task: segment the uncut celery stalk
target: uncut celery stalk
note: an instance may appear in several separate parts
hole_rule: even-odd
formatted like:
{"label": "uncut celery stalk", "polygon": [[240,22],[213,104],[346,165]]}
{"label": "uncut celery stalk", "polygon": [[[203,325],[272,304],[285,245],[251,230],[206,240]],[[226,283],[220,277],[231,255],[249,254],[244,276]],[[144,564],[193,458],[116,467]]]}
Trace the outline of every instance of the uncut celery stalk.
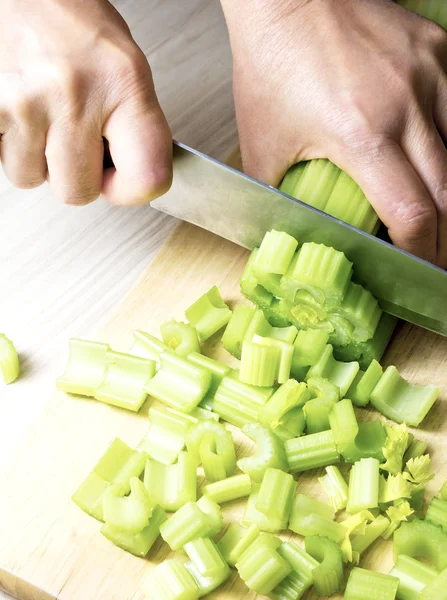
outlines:
{"label": "uncut celery stalk", "polygon": [[160,356],[162,352],[169,349],[168,346],[158,339],[150,334],[141,330],[136,330],[134,333],[134,343],[129,353],[133,355],[149,359],[155,361],[158,367],[160,361]]}
{"label": "uncut celery stalk", "polygon": [[226,421],[239,427],[249,424],[253,424],[257,422],[259,408],[264,405],[273,393],[273,388],[260,388],[246,384],[231,376],[224,377],[215,394],[213,405],[213,411]]}
{"label": "uncut celery stalk", "polygon": [[351,514],[364,510],[378,507],[379,491],[379,460],[372,458],[366,458],[354,463],[350,473],[349,488],[347,508],[347,512]]}
{"label": "uncut celery stalk", "polygon": [[333,521],[335,512],[333,507],[302,494],[298,494],[294,499],[290,515],[289,528],[296,533],[304,536],[315,535],[323,535],[336,542],[342,541],[346,533],[346,528],[343,524]]}
{"label": "uncut celery stalk", "polygon": [[57,389],[69,393],[87,396],[94,397],[96,390],[103,380],[106,368],[106,355],[109,350],[109,346],[107,344],[72,338],[69,343],[69,358],[63,375],[56,380],[56,385]]}
{"label": "uncut celery stalk", "polygon": [[120,529],[115,528],[107,523],[102,526],[100,531],[106,538],[117,546],[137,556],[144,558],[148,553],[157,539],[158,538],[161,524],[167,520],[166,514],[161,507],[157,506],[153,509],[152,515],[149,520],[149,524],[140,532],[135,534],[129,534],[124,532]]}
{"label": "uncut celery stalk", "polygon": [[329,415],[329,422],[335,443],[339,452],[344,455],[346,448],[354,442],[359,432],[359,427],[351,400],[346,398],[335,404],[332,409]]}
{"label": "uncut celery stalk", "polygon": [[206,478],[210,481],[216,481],[223,479],[232,475],[236,466],[236,456],[234,442],[231,432],[227,430],[224,424],[208,420],[199,422],[190,428],[186,435],[186,444],[193,460],[197,466],[202,464],[204,469]]}
{"label": "uncut celery stalk", "polygon": [[[320,564],[303,549],[293,542],[283,542],[278,548],[278,553],[291,565],[293,572],[278,585],[271,593],[269,597],[273,600],[289,600],[290,597],[294,600],[299,600],[306,591],[313,583],[313,570]],[[291,595],[290,591],[294,592]]]}
{"label": "uncut celery stalk", "polygon": [[226,327],[221,341],[225,349],[234,356],[239,359],[241,359],[242,345],[246,332],[255,312],[255,308],[247,305],[237,305],[234,309],[230,319]]}
{"label": "uncut celery stalk", "polygon": [[[257,504],[260,491],[260,485],[256,483],[253,483],[251,492],[245,505],[244,513],[242,519],[242,523],[247,526],[254,524],[262,531],[273,533],[279,532],[287,528],[287,518],[277,512],[271,511],[267,514],[261,511],[257,508]],[[284,514],[288,507],[285,505]]]}
{"label": "uncut celery stalk", "polygon": [[208,496],[212,500],[218,504],[244,497],[249,495],[251,491],[251,480],[249,476],[245,474],[236,475],[208,485],[204,487],[203,494]]}
{"label": "uncut celery stalk", "polygon": [[192,456],[186,452],[180,452],[177,463],[171,465],[161,464],[154,460],[149,459],[146,463],[144,474],[144,483],[146,488],[153,503],[159,505],[164,509],[168,511],[176,511],[187,502],[194,502],[197,497],[197,484],[196,465]]}
{"label": "uncut celery stalk", "polygon": [[371,402],[376,409],[388,418],[399,423],[404,423],[417,427],[423,420],[435,402],[438,397],[440,392],[439,388],[432,385],[424,386],[419,386],[411,384],[402,377],[394,366],[391,366],[386,369],[381,379],[371,394]]}
{"label": "uncut celery stalk", "polygon": [[137,451],[132,449],[117,437],[110,445],[93,469],[94,473],[107,482],[122,486],[125,494],[130,493],[130,481],[131,477],[139,477],[143,473],[146,461],[148,457],[144,451]]}
{"label": "uncut celery stalk", "polygon": [[180,562],[176,560],[166,560],[155,567],[149,574],[145,581],[145,585],[148,597],[157,600],[198,600],[200,592],[196,582],[186,567]]}
{"label": "uncut celery stalk", "polygon": [[293,473],[300,472],[320,467],[338,463],[340,459],[333,436],[332,431],[328,430],[314,434],[307,435],[302,437],[289,440],[284,443],[286,454],[290,469]]}
{"label": "uncut celery stalk", "polygon": [[110,487],[104,492],[103,499],[103,511],[104,521],[115,529],[128,534],[136,534],[141,532],[148,524],[153,511],[153,504],[144,485],[138,477],[132,477],[130,480],[130,495],[126,496],[119,490],[115,487]]}
{"label": "uncut celery stalk", "polygon": [[186,543],[195,539],[202,537],[211,537],[215,535],[215,528],[208,515],[194,502],[187,502],[177,511],[172,515],[170,519],[162,524],[160,528],[160,533],[162,537],[172,550],[176,551],[181,550]]}
{"label": "uncut celery stalk", "polygon": [[281,355],[279,348],[275,346],[271,346],[263,345],[245,340],[242,345],[242,349],[240,369],[240,377],[241,381],[250,385],[265,387],[269,387],[273,385],[278,377]]}
{"label": "uncut celery stalk", "polygon": [[228,323],[231,317],[231,311],[223,300],[217,287],[213,286],[208,292],[203,295],[185,311],[186,319],[195,327],[200,342],[204,342]]}
{"label": "uncut celery stalk", "polygon": [[179,356],[186,356],[193,352],[200,352],[200,345],[196,329],[189,324],[183,322],[179,322],[173,319],[173,320],[162,323],[160,327],[160,332],[164,343]]}
{"label": "uncut celery stalk", "polygon": [[398,587],[399,581],[396,577],[391,576],[356,567],[354,567],[350,574],[348,579],[344,596],[344,600],[395,600]]}
{"label": "uncut celery stalk", "polygon": [[443,500],[444,499],[434,497],[431,501],[427,509],[426,516],[426,520],[441,526],[444,531],[447,532],[447,501]]}
{"label": "uncut celery stalk", "polygon": [[259,536],[260,531],[257,525],[253,523],[248,527],[244,527],[238,523],[232,522],[225,533],[217,544],[217,546],[227,563],[231,566],[235,566],[240,557],[245,551],[255,540]]}
{"label": "uncut celery stalk", "polygon": [[[252,342],[262,346],[276,348],[279,350],[279,361],[277,373],[275,380],[280,384],[286,383],[289,379],[293,353],[293,345],[283,340],[259,336],[255,334],[253,337]],[[242,361],[241,363],[241,374],[242,372]]]}
{"label": "uncut celery stalk", "polygon": [[427,585],[422,591],[419,596],[420,600],[447,600],[447,569],[443,569],[435,578],[434,580],[427,584]]}
{"label": "uncut celery stalk", "polygon": [[438,573],[436,570],[420,561],[402,554],[397,557],[396,563],[389,574],[395,577],[399,580],[397,595],[398,600],[419,600],[421,591],[430,583],[435,579]]}
{"label": "uncut celery stalk", "polygon": [[294,191],[299,181],[302,176],[306,166],[308,162],[300,162],[289,168],[282,181],[279,188],[282,192],[295,197]]}
{"label": "uncut celery stalk", "polygon": [[106,354],[105,360],[106,366],[103,380],[99,386],[95,391],[94,397],[99,401],[133,411],[137,413],[145,401],[147,397],[145,386],[155,374],[155,362],[151,360],[109,350]]}
{"label": "uncut celery stalk", "polygon": [[5,334],[0,334],[0,369],[5,384],[10,384],[16,380],[20,373],[20,366],[18,354],[12,341],[7,338]]}
{"label": "uncut celery stalk", "polygon": [[[103,495],[111,485],[115,485],[103,479],[95,473],[91,472],[82,483],[72,496],[72,501],[87,514],[100,521],[104,521],[103,512]],[[123,487],[118,485],[118,489],[124,491]]]}
{"label": "uncut celery stalk", "polygon": [[412,459],[422,456],[426,453],[428,446],[426,442],[422,440],[412,439],[404,454],[403,463],[405,464]]}
{"label": "uncut celery stalk", "polygon": [[254,273],[253,266],[259,249],[254,249],[250,255],[249,259],[246,265],[240,281],[240,287],[243,295],[257,306],[263,310],[267,309],[271,306],[273,299],[273,294],[267,291],[264,287],[259,284],[258,279]]}
{"label": "uncut celery stalk", "polygon": [[359,364],[357,361],[346,363],[338,361],[333,357],[333,349],[332,345],[328,344],[320,358],[309,370],[306,376],[306,380],[316,377],[320,377],[328,380],[339,387],[341,399],[345,396],[347,391],[353,382],[359,370]]}
{"label": "uncut celery stalk", "polygon": [[383,370],[380,364],[374,359],[370,364],[366,371],[359,371],[347,392],[347,397],[350,398],[354,405],[359,407],[363,407],[367,405],[369,401],[372,392],[378,383],[383,374]]}
{"label": "uncut celery stalk", "polygon": [[345,319],[353,326],[352,341],[364,342],[373,337],[379,322],[382,312],[377,300],[369,291],[361,286],[350,281],[348,284],[345,295],[339,307],[333,309],[333,314]]}
{"label": "uncut celery stalk", "polygon": [[269,399],[259,410],[259,420],[261,424],[270,428],[274,431],[279,425],[284,416],[293,408],[298,407],[302,407],[310,397],[306,383],[299,383],[293,379],[289,379],[278,388]]}
{"label": "uncut celery stalk", "polygon": [[316,363],[322,355],[329,338],[329,334],[323,330],[313,329],[309,329],[305,330],[300,330],[294,343],[294,351],[292,359],[292,365],[291,370],[293,377],[302,367],[309,367]]}
{"label": "uncut celery stalk", "polygon": [[303,410],[306,422],[306,430],[308,434],[312,434],[328,430],[330,428],[329,415],[336,403],[336,401],[330,398],[323,396],[309,400],[304,406]]}
{"label": "uncut celery stalk", "polygon": [[362,534],[355,536],[352,542],[352,547],[353,553],[357,558],[381,536],[389,526],[390,522],[384,515],[380,515],[373,521],[366,525],[365,532]]}
{"label": "uncut celery stalk", "polygon": [[187,413],[192,411],[206,395],[211,385],[211,375],[209,370],[196,365],[170,351],[164,351],[160,357],[160,368],[154,377],[146,384],[145,389],[150,395],[176,409]]}
{"label": "uncut celery stalk", "polygon": [[387,437],[384,427],[380,421],[376,420],[374,421],[362,422],[358,424],[358,432],[354,440],[344,445],[343,450],[343,456],[346,462],[352,463],[364,458],[377,458],[381,463],[384,459],[383,452],[383,447],[386,441]]}
{"label": "uncut celery stalk", "polygon": [[261,277],[265,274],[270,274],[283,275],[287,270],[293,257],[298,244],[297,240],[293,237],[284,232],[272,230],[265,234],[260,246],[253,265],[254,272],[256,276]]}
{"label": "uncut celery stalk", "polygon": [[305,538],[305,550],[321,564],[313,570],[314,587],[317,595],[325,596],[329,596],[337,592],[341,592],[344,587],[344,577],[343,556],[341,550],[336,543],[323,536],[314,535]]}
{"label": "uncut celery stalk", "polygon": [[339,469],[335,466],[329,466],[325,468],[326,474],[323,476],[318,478],[319,482],[328,498],[328,500],[332,507],[337,511],[344,509],[347,505],[348,495],[348,486]]}
{"label": "uncut celery stalk", "polygon": [[[305,162],[305,166],[301,176],[294,187],[292,195],[298,199],[320,210],[327,212],[326,205],[339,177],[341,172],[339,168],[330,161],[324,158],[320,158]],[[282,184],[280,188],[283,191]]]}
{"label": "uncut celery stalk", "polygon": [[415,519],[410,522],[403,523],[399,529],[394,534],[394,540],[393,551],[395,562],[400,554],[404,554],[411,557],[424,558],[438,570],[446,569],[447,565],[447,534],[443,531],[441,527],[428,521],[423,521]]}
{"label": "uncut celery stalk", "polygon": [[268,517],[277,517],[287,525],[292,505],[293,498],[296,492],[297,484],[291,475],[277,469],[271,468],[267,468],[260,486],[256,501],[256,508]]}
{"label": "uncut celery stalk", "polygon": [[255,453],[251,456],[237,460],[237,465],[241,471],[249,475],[252,480],[257,482],[261,482],[267,468],[273,468],[288,471],[289,467],[284,444],[274,433],[267,428],[257,424],[250,424],[241,428],[244,434],[256,443]]}

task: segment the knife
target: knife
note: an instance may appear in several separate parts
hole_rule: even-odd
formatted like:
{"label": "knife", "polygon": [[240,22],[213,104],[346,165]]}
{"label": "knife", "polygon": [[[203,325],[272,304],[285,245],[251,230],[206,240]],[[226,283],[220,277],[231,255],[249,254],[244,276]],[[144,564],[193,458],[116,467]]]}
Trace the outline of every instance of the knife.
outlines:
{"label": "knife", "polygon": [[201,227],[251,250],[260,244],[265,233],[272,229],[284,231],[294,236],[300,243],[307,242],[321,243],[343,252],[353,264],[356,281],[366,286],[378,299],[383,310],[395,316],[443,335],[447,337],[447,272],[388,243],[353,227],[246,175],[177,141],[174,145],[174,174],[172,187],[166,194],[152,202],[152,207]]}

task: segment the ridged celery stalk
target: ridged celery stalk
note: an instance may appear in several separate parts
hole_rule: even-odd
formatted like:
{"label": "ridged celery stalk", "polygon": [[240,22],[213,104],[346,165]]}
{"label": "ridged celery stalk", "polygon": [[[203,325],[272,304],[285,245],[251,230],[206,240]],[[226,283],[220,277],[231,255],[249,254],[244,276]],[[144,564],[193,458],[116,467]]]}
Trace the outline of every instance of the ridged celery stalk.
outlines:
{"label": "ridged celery stalk", "polygon": [[444,499],[434,497],[431,501],[427,509],[426,515],[426,519],[431,522],[441,526],[444,531],[447,532],[447,501],[443,500]]}
{"label": "ridged celery stalk", "polygon": [[186,317],[190,324],[195,327],[200,342],[204,342],[210,337],[225,326],[229,321],[231,317],[231,310],[224,302],[217,287],[213,286],[209,291],[202,296],[185,311]]}
{"label": "ridged celery stalk", "polygon": [[247,496],[250,494],[252,485],[250,477],[245,474],[240,474],[210,484],[204,487],[203,494],[208,496],[210,499],[219,504]]}
{"label": "ridged celery stalk", "polygon": [[366,458],[354,463],[350,473],[349,490],[347,508],[347,512],[351,514],[365,510],[378,507],[379,493],[379,460],[372,458]]}
{"label": "ridged celery stalk", "polygon": [[373,360],[365,371],[360,370],[357,374],[346,395],[356,406],[363,407],[367,405],[370,399],[371,394],[381,378],[383,374],[383,370],[380,364],[375,360]]}
{"label": "ridged celery stalk", "polygon": [[244,340],[246,332],[252,320],[255,313],[255,308],[247,305],[237,305],[234,309],[225,330],[221,340],[224,347],[229,353],[240,359],[242,350],[242,344]]}
{"label": "ridged celery stalk", "polygon": [[399,581],[397,596],[398,600],[419,600],[421,591],[429,584],[434,581],[438,573],[436,570],[420,561],[400,553],[395,564],[389,574],[397,578]]}
{"label": "ridged celery stalk", "polygon": [[348,486],[339,469],[335,466],[329,466],[325,468],[326,474],[318,479],[332,507],[337,511],[346,508],[348,499]]}
{"label": "ridged celery stalk", "polygon": [[256,442],[256,448],[255,452],[252,456],[241,459],[237,461],[237,465],[241,471],[249,475],[253,481],[261,482],[267,469],[272,468],[288,471],[289,469],[284,443],[270,430],[258,424],[245,425],[242,429],[243,433],[252,440]]}
{"label": "ridged celery stalk", "polygon": [[184,564],[176,560],[166,560],[155,567],[150,573],[145,582],[148,597],[155,598],[158,600],[198,600],[200,592],[196,582]]}
{"label": "ridged celery stalk", "polygon": [[241,381],[250,385],[265,387],[269,387],[274,384],[278,376],[281,354],[279,347],[263,345],[254,342],[244,341],[242,346],[242,350],[240,370],[240,377]]}
{"label": "ridged celery stalk", "polygon": [[343,398],[354,380],[359,370],[359,363],[355,361],[346,363],[338,361],[333,357],[333,349],[332,345],[328,344],[317,363],[310,368],[306,376],[306,380],[316,377],[320,377],[328,380],[339,388],[340,392],[340,397]]}
{"label": "ridged celery stalk", "polygon": [[141,330],[136,330],[134,333],[134,343],[129,353],[133,355],[152,360],[159,366],[161,353],[170,348],[157,338],[148,333]]}
{"label": "ridged celery stalk", "polygon": [[299,546],[293,542],[284,542],[278,549],[278,553],[291,565],[293,572],[284,579],[268,596],[273,600],[299,600],[307,590],[313,584],[313,571],[319,564],[314,558]]}
{"label": "ridged celery stalk", "polygon": [[314,586],[317,595],[328,596],[342,591],[345,583],[344,576],[343,556],[341,550],[337,544],[324,536],[313,535],[305,538],[305,550],[321,564],[313,570]]}
{"label": "ridged celery stalk", "polygon": [[332,430],[321,432],[304,436],[286,441],[284,445],[288,462],[292,472],[300,472],[328,465],[336,464],[341,460],[333,437]]}
{"label": "ridged celery stalk", "polygon": [[87,396],[94,397],[96,390],[103,381],[106,369],[106,355],[109,350],[109,345],[102,343],[72,338],[69,343],[69,358],[63,375],[57,379],[56,384],[57,389],[69,393]]}
{"label": "ridged celery stalk", "polygon": [[428,583],[426,587],[422,591],[419,596],[420,600],[447,600],[447,569],[445,569],[440,572],[432,582]]}
{"label": "ridged celery stalk", "polygon": [[333,314],[344,318],[353,326],[352,341],[364,342],[373,337],[379,322],[382,312],[376,298],[367,290],[361,286],[350,281],[348,284],[345,295],[339,307],[333,310]]}
{"label": "ridged celery stalk", "polygon": [[164,509],[168,511],[176,511],[187,502],[194,502],[197,497],[197,483],[196,466],[193,458],[188,452],[180,452],[177,463],[172,465],[165,465],[153,460],[148,460],[145,467],[144,476],[144,484],[154,505],[159,505]]}
{"label": "ridged celery stalk", "polygon": [[200,591],[200,596],[210,593],[230,577],[230,569],[214,542],[208,538],[198,538],[185,544],[184,549],[190,560],[185,566],[195,579]]}
{"label": "ridged celery stalk", "polygon": [[273,393],[273,388],[260,388],[246,384],[231,376],[224,377],[215,394],[213,405],[213,411],[226,421],[239,427],[249,424],[253,424],[257,422],[259,409],[263,406]]}
{"label": "ridged celery stalk", "polygon": [[260,530],[256,524],[252,524],[248,527],[244,527],[238,523],[232,522],[223,536],[217,544],[217,546],[222,554],[227,563],[231,566],[235,566],[240,557],[245,551],[255,540],[260,535]]}
{"label": "ridged celery stalk", "polygon": [[343,524],[334,521],[335,511],[333,507],[302,494],[298,494],[294,499],[292,506],[290,517],[289,528],[296,533],[304,536],[315,535],[323,535],[336,542],[342,541],[346,533],[346,529]]}
{"label": "ridged celery stalk", "polygon": [[395,600],[398,587],[399,581],[396,577],[391,576],[356,567],[351,572],[348,579],[344,597],[345,600]]}

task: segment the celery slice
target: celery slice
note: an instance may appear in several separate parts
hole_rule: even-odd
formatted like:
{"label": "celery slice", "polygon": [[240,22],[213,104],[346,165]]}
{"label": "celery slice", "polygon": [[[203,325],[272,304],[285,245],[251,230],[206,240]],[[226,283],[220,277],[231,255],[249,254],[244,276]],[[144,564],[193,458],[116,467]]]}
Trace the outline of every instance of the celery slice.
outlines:
{"label": "celery slice", "polygon": [[271,306],[273,299],[273,295],[260,285],[256,276],[254,273],[253,267],[256,260],[258,249],[254,249],[250,256],[240,280],[240,285],[242,294],[256,305],[263,310],[267,309]]}
{"label": "celery slice", "polygon": [[184,566],[194,578],[199,590],[199,597],[203,597],[208,595],[227,580],[231,573],[229,567],[220,569],[222,570],[216,575],[212,577],[206,577],[201,575],[192,561],[187,561]]}
{"label": "celery slice", "polygon": [[186,445],[196,465],[202,464],[204,469],[206,478],[210,481],[218,481],[227,477],[233,474],[236,464],[236,456],[234,443],[232,435],[230,431],[226,429],[225,425],[214,421],[207,420],[199,422],[191,428],[186,435]]}
{"label": "celery slice", "polygon": [[204,495],[207,495],[210,499],[219,504],[247,496],[251,493],[251,480],[249,476],[245,474],[240,475],[236,475],[214,483],[207,485],[203,490]]}
{"label": "celery slice", "polygon": [[374,359],[370,364],[366,371],[359,371],[356,376],[353,382],[348,390],[346,395],[350,398],[355,405],[359,407],[363,407],[367,405],[373,391],[383,374],[383,370],[380,364]]}
{"label": "celery slice", "polygon": [[[252,342],[265,347],[277,348],[279,351],[279,360],[277,372],[275,379],[279,384],[283,384],[289,380],[293,351],[293,345],[283,340],[255,335],[254,334]],[[241,375],[242,373],[242,361],[241,363]]]}
{"label": "celery slice", "polygon": [[[285,299],[273,297],[269,306],[263,308],[264,313],[269,323],[276,329],[285,329],[291,327],[291,314],[290,316],[291,303]],[[276,337],[272,333],[270,337]],[[298,331],[295,326],[295,331]]]}
{"label": "celery slice", "polygon": [[292,505],[293,497],[295,496],[297,484],[291,475],[284,472],[278,469],[268,468],[263,477],[256,501],[256,508],[267,516],[277,518],[286,524],[288,523],[290,513]]}
{"label": "celery slice", "polygon": [[241,427],[245,425],[257,422],[259,408],[265,404],[273,392],[273,388],[259,388],[246,384],[231,376],[225,376],[215,394],[213,405],[213,411],[218,414],[221,418],[234,425]]}
{"label": "celery slice", "polygon": [[155,361],[158,366],[160,362],[160,356],[164,351],[169,349],[169,347],[155,337],[141,330],[136,330],[134,333],[134,344],[129,352],[130,354]]}
{"label": "celery slice", "polygon": [[145,389],[150,395],[176,409],[187,413],[192,411],[206,395],[211,385],[211,375],[209,370],[196,365],[170,351],[164,351],[160,357],[160,369],[153,378],[146,384]]}
{"label": "celery slice", "polygon": [[162,464],[150,459],[147,461],[144,473],[144,483],[153,504],[159,505],[164,509],[170,511],[177,511],[181,506],[187,502],[194,502],[197,497],[197,486],[196,465],[193,457],[188,452],[180,452],[177,463],[170,465]]}
{"label": "celery slice", "polygon": [[405,464],[412,459],[414,459],[424,455],[427,450],[428,446],[426,442],[422,440],[412,439],[410,443],[405,452],[403,459],[403,463]]}
{"label": "celery slice", "polygon": [[296,407],[301,407],[306,403],[310,396],[305,383],[299,383],[293,379],[290,379],[278,388],[266,403],[259,411],[259,419],[260,423],[270,428],[274,431],[280,424],[285,415],[292,409]]}
{"label": "celery slice", "polygon": [[200,592],[196,582],[186,567],[181,562],[174,560],[166,560],[155,567],[150,573],[146,581],[146,588],[148,597],[157,600],[196,600],[200,597]]}
{"label": "celery slice", "polygon": [[[337,401],[334,397],[328,396],[323,393],[323,394],[306,402],[303,408],[306,422],[306,429],[308,434],[312,434],[324,431],[330,428],[329,416]],[[308,381],[309,387],[311,389],[311,382],[316,381],[314,379]],[[338,388],[334,387],[338,397]]]}
{"label": "celery slice", "polygon": [[303,583],[298,572],[293,571],[284,579],[269,593],[268,598],[271,600],[299,600],[308,588],[304,587]]}
{"label": "celery slice", "polygon": [[209,291],[202,296],[192,305],[185,311],[186,319],[196,328],[198,337],[200,342],[204,342],[228,323],[231,317],[231,310],[224,302],[217,287],[213,286]]}
{"label": "celery slice", "polygon": [[243,426],[242,430],[244,434],[256,443],[256,451],[252,456],[240,459],[237,463],[237,465],[241,471],[249,475],[252,480],[257,482],[261,482],[268,467],[288,471],[289,469],[284,443],[272,432],[268,429],[257,424]]}
{"label": "celery slice", "polygon": [[434,580],[427,584],[427,585],[422,591],[419,596],[420,600],[447,600],[447,569],[444,569],[436,576]]}
{"label": "celery slice", "polygon": [[355,462],[363,458],[377,458],[380,462],[384,460],[382,449],[385,443],[387,438],[384,427],[379,420],[375,421],[362,422],[358,424],[358,431],[357,435],[353,441],[345,444],[343,447],[343,456],[346,462]]}
{"label": "celery slice", "polygon": [[359,369],[359,363],[355,362],[345,363],[337,361],[333,356],[333,347],[328,344],[319,360],[309,370],[306,376],[307,381],[312,378],[319,377],[329,380],[339,388],[341,399],[345,396],[347,391],[353,382]]}
{"label": "celery slice", "polygon": [[276,274],[283,275],[287,270],[293,257],[298,244],[297,240],[293,237],[284,232],[280,232],[275,230],[271,230],[265,234],[260,246],[253,265],[254,272],[256,276],[260,277],[265,274]]}
{"label": "celery slice", "polygon": [[447,501],[443,500],[444,499],[434,497],[431,501],[427,509],[426,515],[426,519],[431,522],[442,527],[442,528],[447,534]]}
{"label": "celery slice", "polygon": [[[293,571],[278,587],[274,589],[270,596],[274,600],[289,600],[290,597],[294,600],[299,600],[305,592],[313,583],[313,570],[320,565],[314,558],[303,549],[293,542],[284,542],[278,548],[278,552],[291,566]],[[288,591],[291,590],[292,594]]]}
{"label": "celery slice", "polygon": [[429,584],[434,581],[438,573],[435,569],[421,562],[401,553],[397,558],[396,564],[392,569],[389,574],[399,579],[397,598],[400,600],[419,600],[421,591]]}
{"label": "celery slice", "polygon": [[347,449],[354,443],[359,432],[359,427],[351,400],[347,399],[343,399],[343,400],[335,404],[329,414],[329,422],[336,446],[339,452],[344,455]]}
{"label": "celery slice", "polygon": [[107,344],[72,338],[69,343],[69,358],[63,375],[57,379],[56,384],[57,389],[69,393],[91,397],[94,397],[96,390],[103,380],[106,369],[106,355],[109,350],[109,346]]}
{"label": "celery slice", "polygon": [[289,529],[303,536],[318,535],[324,535],[330,539],[338,542],[342,540],[346,533],[346,529],[344,525],[333,520],[335,511],[333,507],[313,499],[302,494],[298,494],[294,499],[290,516]]}
{"label": "celery slice", "polygon": [[333,437],[332,430],[315,433],[286,441],[284,445],[288,462],[292,472],[301,472],[319,467],[326,466],[338,463],[341,460]]}
{"label": "celery slice", "polygon": [[295,407],[287,412],[284,416],[274,428],[270,427],[278,438],[279,437],[284,442],[299,436],[303,434],[305,427],[305,419],[303,409],[300,407]]}
{"label": "celery slice", "polygon": [[130,479],[133,477],[139,477],[143,473],[146,461],[148,457],[145,452],[133,450],[117,437],[110,445],[106,452],[97,463],[93,469],[94,473],[106,481],[123,487],[125,495],[130,492]]}
{"label": "celery slice", "polygon": [[356,567],[351,572],[348,579],[344,597],[345,600],[395,600],[398,587],[399,581],[396,577],[391,576]]}
{"label": "celery slice", "polygon": [[314,585],[317,595],[328,596],[343,590],[345,581],[344,580],[343,558],[341,550],[336,543],[323,536],[314,535],[305,538],[305,550],[321,564],[313,570]]}
{"label": "celery slice", "polygon": [[386,530],[391,522],[385,516],[379,515],[376,519],[367,525],[363,534],[356,535],[352,542],[352,547],[353,553],[357,558],[378,539]]}
{"label": "celery slice", "polygon": [[234,566],[245,551],[257,538],[260,533],[258,526],[253,523],[247,528],[237,523],[232,522],[223,536],[217,544],[217,546],[225,560],[230,566]]}
{"label": "celery slice", "polygon": [[293,304],[287,299],[283,299],[284,307],[288,307],[288,313],[289,319],[298,329],[315,328],[331,333],[335,328],[327,319],[328,314],[326,305],[316,300],[314,296],[308,291],[300,288],[296,293]]}
{"label": "celery slice", "polygon": [[203,537],[213,537],[216,533],[217,528],[215,522],[210,517],[197,503],[191,502],[187,502],[177,511],[172,515],[170,519],[162,524],[160,528],[160,533],[162,537],[172,550],[178,551],[182,549],[186,543],[195,539]]}
{"label": "celery slice", "polygon": [[300,330],[294,343],[294,350],[291,370],[293,377],[297,373],[304,367],[309,367],[315,364],[319,359],[323,353],[329,338],[329,334],[322,330],[314,329]]}
{"label": "celery slice", "polygon": [[440,389],[432,385],[424,386],[412,385],[403,378],[394,366],[391,366],[386,369],[381,379],[371,394],[371,402],[376,409],[388,418],[399,423],[405,422],[407,425],[418,426],[423,420],[439,396]]}
{"label": "celery slice", "polygon": [[349,490],[347,508],[347,512],[351,514],[364,510],[378,507],[379,491],[379,460],[372,458],[366,458],[354,463],[350,473]]}
{"label": "celery slice", "polygon": [[201,401],[200,406],[209,410],[211,410],[213,404],[214,396],[222,380],[231,370],[229,366],[225,364],[196,352],[193,352],[186,358],[195,365],[207,370],[208,370],[211,376],[211,383],[205,398]]}
{"label": "celery slice", "polygon": [[350,281],[347,286],[346,293],[339,307],[333,310],[334,315],[344,318],[353,326],[352,341],[364,342],[372,338],[377,328],[382,312],[376,298],[366,289],[361,286]]}
{"label": "celery slice", "polygon": [[413,557],[424,558],[438,570],[444,570],[447,566],[447,535],[442,528],[429,521],[423,521],[415,519],[410,522],[403,523],[399,529],[394,533],[394,545],[393,550],[395,562],[400,554],[404,554]]}
{"label": "celery slice", "polygon": [[155,362],[151,360],[113,351],[108,351],[105,358],[106,368],[103,381],[95,391],[94,396],[99,401],[136,412],[141,408],[147,397],[145,386],[155,375]]}
{"label": "celery slice", "polygon": [[103,499],[103,514],[105,522],[115,529],[128,534],[135,534],[139,533],[148,526],[150,517],[152,516],[153,506],[151,499],[144,485],[138,477],[131,477],[130,484],[131,491],[129,496],[124,496],[123,492],[115,487],[110,487],[104,492]]}
{"label": "celery slice", "polygon": [[346,508],[348,499],[348,486],[339,469],[335,466],[329,466],[325,468],[326,474],[318,479],[332,507],[337,511]]}
{"label": "celery slice", "polygon": [[241,358],[242,344],[247,330],[256,310],[252,307],[247,305],[237,305],[234,309],[221,340],[224,347],[229,353],[239,359]]}
{"label": "celery slice", "polygon": [[179,356],[186,356],[193,352],[200,353],[200,345],[196,329],[187,323],[172,320],[164,323],[160,327],[160,332],[164,343]]}
{"label": "celery slice", "polygon": [[20,364],[18,355],[14,345],[11,340],[7,338],[5,334],[0,334],[0,369],[4,381],[6,385],[13,383],[18,377],[20,373]]}
{"label": "celery slice", "polygon": [[242,346],[242,350],[240,370],[240,377],[241,381],[250,385],[265,387],[269,387],[274,384],[278,376],[281,354],[279,347],[262,345],[254,342],[244,341]]}
{"label": "celery slice", "polygon": [[254,524],[262,531],[273,533],[279,532],[287,528],[287,519],[276,511],[262,512],[257,506],[259,496],[261,487],[258,483],[253,483],[251,492],[246,503],[244,513],[242,519],[242,523],[247,526]]}
{"label": "celery slice", "polygon": [[441,498],[444,500],[447,500],[447,480],[442,486],[439,493]]}
{"label": "celery slice", "polygon": [[192,575],[198,585],[200,592],[200,597],[209,593],[215,589],[230,577],[230,569],[213,541],[208,538],[200,538],[185,544],[184,550],[191,560],[184,565]]}
{"label": "celery slice", "polygon": [[[87,514],[100,521],[104,521],[103,512],[103,498],[104,494],[112,484],[93,472],[91,472],[72,496],[72,501]],[[118,485],[119,490],[123,488]]]}

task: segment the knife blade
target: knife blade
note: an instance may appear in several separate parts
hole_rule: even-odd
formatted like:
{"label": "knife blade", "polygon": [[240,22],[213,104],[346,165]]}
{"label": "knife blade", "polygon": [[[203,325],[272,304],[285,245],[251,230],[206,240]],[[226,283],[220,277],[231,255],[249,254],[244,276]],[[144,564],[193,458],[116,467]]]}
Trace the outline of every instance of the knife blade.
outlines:
{"label": "knife blade", "polygon": [[392,245],[357,229],[236,170],[177,141],[174,145],[174,174],[172,187],[166,194],[153,202],[152,207],[199,226],[250,250],[259,245],[265,233],[272,229],[284,231],[296,237],[300,243],[313,242],[325,244],[345,253],[349,260],[353,262],[356,281],[366,286],[378,299],[383,310],[393,315],[430,330],[447,336],[447,272]]}

